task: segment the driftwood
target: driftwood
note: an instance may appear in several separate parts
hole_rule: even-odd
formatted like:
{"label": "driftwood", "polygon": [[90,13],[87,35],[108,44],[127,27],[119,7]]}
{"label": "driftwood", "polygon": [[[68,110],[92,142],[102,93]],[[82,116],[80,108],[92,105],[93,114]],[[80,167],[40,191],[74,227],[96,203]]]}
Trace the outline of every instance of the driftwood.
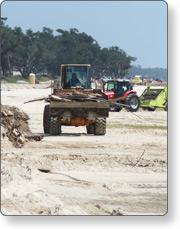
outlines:
{"label": "driftwood", "polygon": [[37,101],[40,101],[48,99],[49,98],[42,98],[38,99],[30,100],[26,102],[24,102],[24,104]]}
{"label": "driftwood", "polygon": [[54,95],[51,95],[51,98],[54,100],[59,101],[63,101],[68,102],[72,100],[64,98]]}
{"label": "driftwood", "polygon": [[145,152],[145,149],[135,164],[133,164],[132,168],[133,168],[138,165],[142,158]]}
{"label": "driftwood", "polygon": [[19,140],[20,143],[23,144],[25,143],[26,139],[24,138],[25,137],[21,135],[18,140]]}
{"label": "driftwood", "polygon": [[[85,101],[101,102],[105,102],[113,103],[124,99],[128,96],[125,96],[109,100],[103,98],[103,94],[93,93],[78,91],[74,91],[72,92],[62,93],[55,95],[50,95],[49,97],[36,99],[27,101],[28,102],[24,102],[24,104],[32,102],[45,100],[46,102],[57,101],[67,102],[74,101],[82,102]],[[116,103],[117,105],[122,106],[129,106],[123,104],[123,105]]]}
{"label": "driftwood", "polygon": [[9,116],[13,116],[13,113],[11,111],[7,110],[5,111],[1,111],[2,116],[6,117]]}
{"label": "driftwood", "polygon": [[44,135],[45,134],[25,134],[24,137],[28,139],[35,139],[33,140],[39,141],[43,139]]}
{"label": "driftwood", "polygon": [[91,92],[87,91],[89,92],[75,91],[71,94],[73,95],[77,95],[85,97],[102,97],[102,94],[95,93]]}
{"label": "driftwood", "polygon": [[72,93],[67,93],[55,95],[51,95],[51,100],[55,100],[58,101],[58,100],[70,102],[71,101],[76,101],[80,102],[87,101],[95,101],[93,102],[108,101],[104,99],[99,97],[97,98],[95,95],[91,94],[89,95],[82,92],[76,91]]}
{"label": "driftwood", "polygon": [[102,96],[98,94],[98,97],[97,94],[93,94],[93,93],[89,95],[82,92],[74,91],[76,92],[71,93],[67,93],[55,95],[50,95],[49,97],[36,99],[32,100],[31,100],[24,102],[24,104],[33,102],[45,100],[46,102],[57,101],[67,102],[74,101],[93,101],[98,102],[102,100],[105,101],[105,99],[101,98]]}

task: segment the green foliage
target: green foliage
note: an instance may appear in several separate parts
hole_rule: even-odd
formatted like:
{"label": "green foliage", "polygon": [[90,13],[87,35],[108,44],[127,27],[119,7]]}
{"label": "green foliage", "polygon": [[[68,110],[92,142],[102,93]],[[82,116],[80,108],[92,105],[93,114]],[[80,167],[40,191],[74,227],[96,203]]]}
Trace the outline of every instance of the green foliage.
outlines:
{"label": "green foliage", "polygon": [[28,82],[29,80],[30,79],[25,79],[20,75],[15,76],[13,75],[9,75],[4,79],[2,79],[3,82],[10,83],[18,83],[16,82],[22,80]]}
{"label": "green foliage", "polygon": [[126,74],[126,70],[130,68],[131,66],[131,62],[136,60],[136,58],[129,56],[127,56],[127,55],[123,50],[116,46],[108,48],[103,48],[100,54],[100,59],[102,64],[102,68],[101,71],[106,75],[110,75],[113,73],[118,76],[119,75],[124,75]]}
{"label": "green foliage", "polygon": [[42,76],[41,78],[40,76],[40,81],[43,82],[49,81],[50,79],[50,78],[46,76]]}
{"label": "green foliage", "polygon": [[42,31],[34,32],[30,29],[23,33],[21,27],[16,27],[13,29],[5,25],[5,19],[1,21],[1,34],[2,40],[1,44],[2,54],[2,69],[5,76],[9,75],[15,66],[22,74],[24,78],[28,78],[30,72],[42,74],[45,72],[54,77],[60,74],[60,65],[68,63],[75,64],[81,63],[82,64],[91,64],[92,68],[92,76],[97,77],[103,75],[113,75],[111,74],[120,75],[125,74],[125,71],[131,67],[131,62],[136,60],[136,58],[129,56],[122,50],[119,47],[101,48],[96,40],[85,33],[80,33],[76,28],[72,28],[68,31],[60,29],[57,29],[57,36],[53,35],[53,31],[49,28],[44,27]]}

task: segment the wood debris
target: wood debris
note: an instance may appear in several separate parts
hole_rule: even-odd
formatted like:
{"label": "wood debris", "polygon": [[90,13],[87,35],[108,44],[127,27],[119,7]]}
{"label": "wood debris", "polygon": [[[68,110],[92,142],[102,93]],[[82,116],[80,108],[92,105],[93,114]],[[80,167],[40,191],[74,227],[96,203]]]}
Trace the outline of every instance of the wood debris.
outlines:
{"label": "wood debris", "polygon": [[32,139],[38,141],[40,141],[43,137],[44,136],[37,135],[33,135],[30,130],[29,127],[27,120],[29,119],[29,116],[21,110],[16,107],[12,106],[1,105],[1,126],[3,127],[2,130],[2,138],[8,137],[8,138],[13,144],[16,148],[20,148],[28,141]]}
{"label": "wood debris", "polygon": [[82,102],[87,101],[100,102],[107,101],[106,95],[102,94],[104,93],[97,94],[99,93],[93,93],[93,91],[82,91],[74,90],[76,91],[61,93],[56,94],[58,95],[52,95],[50,96],[51,100],[56,100],[67,101]]}
{"label": "wood debris", "polygon": [[32,139],[36,141],[40,141],[42,138],[43,140],[44,134],[25,134],[25,138],[28,139]]}

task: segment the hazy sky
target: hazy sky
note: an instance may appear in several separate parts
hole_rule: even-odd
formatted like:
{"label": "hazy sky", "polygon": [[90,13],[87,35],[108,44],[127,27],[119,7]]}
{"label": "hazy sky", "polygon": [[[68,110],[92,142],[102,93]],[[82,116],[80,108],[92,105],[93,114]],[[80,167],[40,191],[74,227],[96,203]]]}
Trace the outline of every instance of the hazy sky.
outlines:
{"label": "hazy sky", "polygon": [[77,28],[80,32],[84,32],[93,37],[99,44],[102,48],[105,47],[118,46],[126,52],[127,54],[137,58],[137,61],[133,63],[145,67],[167,67],[167,6],[165,2],[161,1],[4,1],[1,6],[1,15],[8,18],[6,24],[11,27],[19,26],[25,31],[30,28],[34,31],[42,31],[42,27],[49,27],[55,31],[59,28],[66,30],[73,28]]}

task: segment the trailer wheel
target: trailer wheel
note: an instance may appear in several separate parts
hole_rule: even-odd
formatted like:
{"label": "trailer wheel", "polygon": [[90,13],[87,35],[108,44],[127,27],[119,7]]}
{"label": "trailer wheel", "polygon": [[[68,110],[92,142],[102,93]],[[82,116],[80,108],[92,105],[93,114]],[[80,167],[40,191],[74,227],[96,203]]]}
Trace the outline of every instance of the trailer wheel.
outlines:
{"label": "trailer wheel", "polygon": [[134,93],[130,93],[132,94],[129,94],[125,102],[125,104],[130,106],[131,107],[127,107],[126,110],[131,112],[135,112],[139,109],[140,105],[140,100],[138,96]]}
{"label": "trailer wheel", "polygon": [[49,105],[45,105],[44,110],[43,119],[43,123],[44,133],[50,133],[50,116]]}
{"label": "trailer wheel", "polygon": [[94,134],[94,130],[95,128],[93,124],[88,124],[90,125],[86,126],[87,132],[87,134]]}
{"label": "trailer wheel", "polygon": [[53,135],[60,135],[61,133],[61,122],[60,117],[51,117],[50,122],[50,134]]}
{"label": "trailer wheel", "polygon": [[94,130],[94,134],[97,135],[105,135],[106,131],[106,119],[104,118],[97,118],[95,122]]}

